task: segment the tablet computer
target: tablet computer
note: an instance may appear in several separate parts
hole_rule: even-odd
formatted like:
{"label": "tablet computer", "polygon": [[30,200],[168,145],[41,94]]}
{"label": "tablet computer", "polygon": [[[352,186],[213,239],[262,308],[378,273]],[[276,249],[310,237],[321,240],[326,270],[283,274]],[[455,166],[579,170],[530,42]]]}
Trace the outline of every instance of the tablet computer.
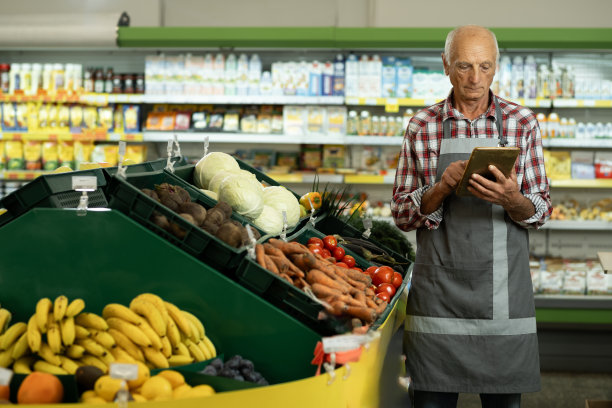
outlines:
{"label": "tablet computer", "polygon": [[480,175],[490,180],[495,180],[495,178],[488,168],[489,165],[493,165],[497,168],[507,177],[511,174],[514,165],[520,151],[519,147],[476,147],[473,150],[462,177],[456,190],[457,196],[467,196],[472,195],[467,189],[471,175],[475,173]]}

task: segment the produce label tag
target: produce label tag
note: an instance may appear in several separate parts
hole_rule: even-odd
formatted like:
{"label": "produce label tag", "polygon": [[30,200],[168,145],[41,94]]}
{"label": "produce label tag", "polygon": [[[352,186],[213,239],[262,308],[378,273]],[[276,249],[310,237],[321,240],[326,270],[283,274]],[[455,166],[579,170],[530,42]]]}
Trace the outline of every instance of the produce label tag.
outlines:
{"label": "produce label tag", "polygon": [[363,220],[364,231],[362,234],[363,237],[367,239],[371,234],[372,223],[372,219],[368,217],[364,217]]}
{"label": "produce label tag", "polygon": [[174,134],[173,137],[173,139],[175,150],[174,152],[176,156],[180,156],[181,154],[180,146],[178,140],[178,138],[176,134]]}
{"label": "produce label tag", "polygon": [[138,365],[134,364],[118,363],[111,363],[110,368],[110,376],[113,378],[127,380],[133,380],[138,378]]}
{"label": "produce label tag", "polygon": [[351,350],[358,348],[362,345],[367,343],[372,340],[370,337],[365,335],[350,334],[348,335],[341,335],[329,337],[323,337],[322,342],[325,353],[340,352]]}
{"label": "produce label tag", "polygon": [[118,153],[120,158],[122,158],[125,156],[126,150],[126,142],[124,141],[120,141],[119,144],[119,148]]}
{"label": "produce label tag", "polygon": [[255,249],[256,241],[254,237],[253,233],[249,224],[248,223],[245,227],[246,229],[249,241],[249,244],[247,244],[247,252],[249,256],[253,259],[256,259]]}
{"label": "produce label tag", "polygon": [[316,217],[314,216],[315,210],[315,209],[311,198],[309,194],[307,197],[310,205],[310,216],[309,221],[313,227],[314,225],[315,227],[315,223]]}
{"label": "produce label tag", "polygon": [[165,169],[173,173],[174,173],[174,170],[172,160],[171,161],[172,155],[173,141],[171,138],[169,141],[168,139],[167,150],[167,161]]}
{"label": "produce label tag", "polygon": [[209,135],[205,135],[204,140],[204,156],[206,156],[208,152],[209,146]]}
{"label": "produce label tag", "polygon": [[283,225],[282,230],[280,236],[281,239],[286,242],[287,240],[286,235],[286,231],[288,226],[287,219],[287,215],[285,210],[283,210],[282,213]]}
{"label": "produce label tag", "polygon": [[72,189],[76,191],[95,191],[97,188],[97,178],[94,176],[72,176]]}
{"label": "produce label tag", "polygon": [[13,375],[13,371],[9,369],[5,368],[0,368],[0,385],[1,385],[5,386],[10,384]]}

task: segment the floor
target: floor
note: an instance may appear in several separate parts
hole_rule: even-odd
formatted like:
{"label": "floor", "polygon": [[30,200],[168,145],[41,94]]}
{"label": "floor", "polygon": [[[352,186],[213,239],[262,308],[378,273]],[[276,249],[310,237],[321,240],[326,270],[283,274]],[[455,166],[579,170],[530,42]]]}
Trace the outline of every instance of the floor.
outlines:
{"label": "floor", "polygon": [[[605,374],[593,373],[549,372],[542,372],[542,389],[539,393],[524,394],[522,400],[522,408],[585,408],[585,400],[605,400],[612,401],[612,368],[610,373]],[[380,408],[411,408],[408,392],[399,385],[398,380],[401,368],[399,362],[402,354],[401,345],[402,330],[398,330],[392,339],[384,363],[384,372],[381,378],[381,391]],[[463,394],[459,396],[458,408],[481,408],[480,401],[478,395]]]}

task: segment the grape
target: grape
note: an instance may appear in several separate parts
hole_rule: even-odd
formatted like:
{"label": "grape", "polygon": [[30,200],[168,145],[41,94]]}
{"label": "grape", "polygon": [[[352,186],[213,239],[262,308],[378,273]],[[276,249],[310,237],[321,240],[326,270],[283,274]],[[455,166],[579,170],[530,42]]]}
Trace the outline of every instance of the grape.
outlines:
{"label": "grape", "polygon": [[250,372],[246,373],[243,372],[244,377],[246,381],[250,382],[255,383],[258,381],[260,377],[257,377],[254,372]]}
{"label": "grape", "polygon": [[206,366],[201,372],[203,374],[214,376],[216,376],[218,373],[217,369],[214,366],[210,364]]}
{"label": "grape", "polygon": [[257,381],[257,384],[262,385],[269,385],[269,384],[266,379],[264,379],[263,377]]}
{"label": "grape", "polygon": [[253,372],[253,369],[251,368],[245,367],[240,369],[241,374],[246,376],[248,374]]}
{"label": "grape", "polygon": [[234,369],[238,369],[240,366],[242,361],[242,357],[238,355],[234,356],[225,363],[225,366]]}
{"label": "grape", "polygon": [[219,371],[224,368],[222,367],[224,366],[223,361],[219,358],[215,358],[215,359],[211,361],[210,366],[212,366],[218,371]]}
{"label": "grape", "polygon": [[219,375],[224,377],[231,378],[238,374],[237,371],[234,370],[226,366],[226,367],[219,371]]}
{"label": "grape", "polygon": [[232,378],[235,380],[240,381],[245,381],[245,378],[241,375],[236,375]]}
{"label": "grape", "polygon": [[249,371],[253,371],[254,367],[254,366],[253,362],[247,359],[243,359],[240,366],[242,370],[243,369],[248,369]]}

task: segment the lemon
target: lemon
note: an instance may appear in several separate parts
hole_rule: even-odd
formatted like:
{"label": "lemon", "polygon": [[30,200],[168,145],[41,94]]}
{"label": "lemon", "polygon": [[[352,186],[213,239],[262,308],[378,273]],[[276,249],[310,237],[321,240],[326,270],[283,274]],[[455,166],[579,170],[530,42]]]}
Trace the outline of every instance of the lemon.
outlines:
{"label": "lemon", "polygon": [[156,375],[161,376],[168,380],[171,384],[173,389],[174,389],[183,384],[185,384],[185,380],[183,375],[179,372],[174,370],[163,370]]}
{"label": "lemon", "polygon": [[197,385],[186,391],[180,394],[179,399],[190,398],[205,397],[210,396],[215,394],[215,390],[211,386],[204,384],[200,385]]}
{"label": "lemon", "polygon": [[79,164],[79,170],[83,170],[100,168],[102,167],[99,163],[91,162],[84,162]]}
{"label": "lemon", "polygon": [[113,378],[108,375],[103,375],[96,380],[94,387],[96,394],[100,397],[109,402],[113,401],[117,392],[121,387],[122,380]]}
{"label": "lemon", "polygon": [[109,402],[102,398],[97,396],[93,396],[95,397],[91,397],[84,400],[81,402],[88,404],[106,404]]}
{"label": "lemon", "polygon": [[71,167],[65,165],[59,167],[52,171],[54,172],[51,173],[60,173],[69,172],[73,171]]}
{"label": "lemon", "polygon": [[173,394],[172,385],[166,378],[156,375],[146,380],[142,386],[141,392],[142,396],[149,400],[160,400],[171,399]]}
{"label": "lemon", "polygon": [[173,391],[173,398],[176,399],[180,399],[182,394],[191,389],[192,388],[190,385],[186,384],[184,384],[177,386]]}
{"label": "lemon", "polygon": [[134,402],[145,402],[148,400],[145,397],[140,394],[136,393],[133,393],[131,394],[134,400]]}
{"label": "lemon", "polygon": [[142,385],[146,380],[150,378],[150,370],[143,362],[138,361],[134,364],[138,364],[138,378],[131,380],[127,381],[128,386],[130,390],[134,390]]}
{"label": "lemon", "polygon": [[97,395],[95,391],[93,390],[86,390],[88,391],[84,391],[81,395],[81,400],[85,400],[93,397],[97,397]]}
{"label": "lemon", "polygon": [[122,165],[126,166],[129,165],[137,164],[136,161],[135,161],[131,159],[128,158],[123,160]]}

